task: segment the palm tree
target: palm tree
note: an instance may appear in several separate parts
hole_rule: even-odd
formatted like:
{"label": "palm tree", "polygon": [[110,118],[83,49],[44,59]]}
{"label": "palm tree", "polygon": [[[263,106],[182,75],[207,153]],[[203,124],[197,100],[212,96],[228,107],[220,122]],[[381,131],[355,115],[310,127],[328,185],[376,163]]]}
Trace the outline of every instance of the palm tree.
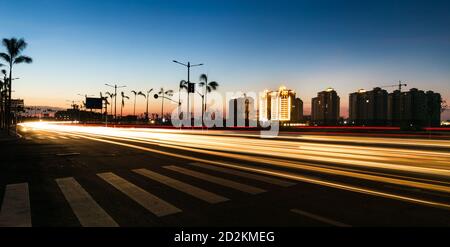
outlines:
{"label": "palm tree", "polygon": [[[146,95],[141,91],[139,91],[137,95],[141,95],[142,96],[146,99]],[[135,104],[136,104],[136,103],[135,102]]]}
{"label": "palm tree", "polygon": [[121,105],[121,113],[120,115],[122,119],[123,106],[124,107],[125,105],[125,99],[129,99],[129,97],[124,94],[126,93],[122,92],[121,93],[122,100]]}
{"label": "palm tree", "polygon": [[146,117],[146,120],[150,119],[149,118],[148,109],[149,95],[153,90],[153,88],[151,88],[151,89],[147,91],[146,100],[146,115],[145,113]]}
{"label": "palm tree", "polygon": [[[179,101],[178,111],[178,115],[180,115],[180,111],[181,103],[180,105],[181,99],[181,90],[184,89],[187,91],[188,89],[188,85],[187,81],[183,80],[181,80],[179,84],[179,99],[178,103]],[[187,100],[189,100],[189,95],[188,93]]]}
{"label": "palm tree", "polygon": [[219,84],[215,81],[208,82],[208,76],[205,74],[201,74],[199,80],[200,80],[199,85],[201,87],[205,87],[204,96],[204,105],[202,111],[202,123],[203,121],[203,112],[206,112],[207,108],[207,94],[218,88]]}
{"label": "palm tree", "polygon": [[[105,94],[109,96],[111,99],[111,101],[112,103],[113,99],[116,95],[114,93],[106,92]],[[111,116],[113,113],[113,107],[111,107]]]}
{"label": "palm tree", "polygon": [[134,94],[134,110],[133,115],[136,116],[136,111],[135,113],[136,107],[136,101],[137,95],[143,95],[145,98],[145,94],[144,94],[140,91],[138,92],[134,90],[130,91]]}
{"label": "palm tree", "polygon": [[0,59],[4,60],[9,66],[8,94],[7,99],[8,97],[7,110],[6,109],[7,117],[7,127],[8,129],[11,122],[11,114],[10,110],[11,106],[11,100],[12,82],[11,78],[13,78],[12,75],[13,69],[13,65],[23,63],[32,63],[32,58],[24,55],[21,55],[23,51],[27,46],[27,43],[22,39],[10,38],[12,39],[3,39],[2,45],[6,47],[7,53],[0,53]]}
{"label": "palm tree", "polygon": [[173,90],[169,90],[165,91],[164,88],[161,88],[159,92],[158,91],[158,95],[162,98],[162,105],[161,116],[161,120],[163,119],[164,109],[164,99],[166,95],[169,96],[173,96]]}

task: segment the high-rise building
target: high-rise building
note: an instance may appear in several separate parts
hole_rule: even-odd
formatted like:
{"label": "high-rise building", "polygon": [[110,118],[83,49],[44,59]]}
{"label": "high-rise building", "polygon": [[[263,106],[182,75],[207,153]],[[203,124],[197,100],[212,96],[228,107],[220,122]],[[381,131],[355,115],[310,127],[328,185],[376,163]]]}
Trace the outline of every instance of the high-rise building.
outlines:
{"label": "high-rise building", "polygon": [[303,116],[303,103],[300,98],[296,98],[295,92],[284,87],[280,87],[278,91],[269,91],[267,90],[263,92],[260,98],[259,111],[259,117],[260,121],[277,120],[283,122],[297,122],[301,120]]}
{"label": "high-rise building", "polygon": [[340,113],[340,98],[337,93],[333,88],[328,88],[323,91],[318,93],[317,97],[312,99],[311,108],[311,120],[313,124],[322,125],[333,125],[337,124],[339,119]]}
{"label": "high-rise building", "polygon": [[255,107],[254,98],[245,96],[240,98],[232,99],[229,102],[228,115],[228,119],[233,119],[232,123],[234,126],[241,127],[256,126],[256,111]]}
{"label": "high-rise building", "polygon": [[387,122],[388,94],[386,90],[377,87],[370,91],[366,91],[362,89],[357,92],[350,94],[349,99],[349,123],[355,125],[385,125]]}
{"label": "high-rise building", "polygon": [[390,94],[388,98],[388,120],[391,125],[398,126],[439,126],[440,124],[441,97],[439,93],[435,93],[432,91],[425,92],[412,87],[408,92],[401,92],[397,90]]}
{"label": "high-rise building", "polygon": [[399,126],[401,122],[402,116],[403,107],[402,106],[402,93],[398,90],[393,91],[395,92],[389,93],[388,98],[388,110],[387,115],[388,123],[391,125],[395,126]]}
{"label": "high-rise building", "polygon": [[440,94],[432,91],[428,91],[426,92],[427,102],[427,111],[428,121],[427,125],[430,126],[440,126],[441,122],[441,109],[442,99]]}

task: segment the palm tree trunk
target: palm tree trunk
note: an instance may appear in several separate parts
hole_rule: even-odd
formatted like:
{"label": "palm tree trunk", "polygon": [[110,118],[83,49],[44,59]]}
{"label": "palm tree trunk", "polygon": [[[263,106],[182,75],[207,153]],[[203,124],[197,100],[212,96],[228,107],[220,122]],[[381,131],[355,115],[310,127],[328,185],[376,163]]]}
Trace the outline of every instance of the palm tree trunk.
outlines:
{"label": "palm tree trunk", "polygon": [[148,100],[149,94],[147,94],[146,103],[146,118],[147,122],[149,118],[148,109]]}
{"label": "palm tree trunk", "polygon": [[163,112],[164,106],[164,94],[162,97],[162,102],[161,117],[161,122],[163,119],[164,110]]}
{"label": "palm tree trunk", "polygon": [[9,78],[8,99],[7,108],[6,113],[7,111],[6,124],[6,128],[8,135],[9,133],[11,122],[12,117],[11,116],[11,102],[12,84],[12,62],[10,62],[10,65],[9,70],[10,68],[9,74]]}
{"label": "palm tree trunk", "polygon": [[181,104],[180,106],[181,97],[180,93],[181,91],[181,87],[179,87],[179,94],[178,92],[179,96],[179,99],[177,108],[178,110],[177,109],[178,113],[178,117],[180,117],[180,112]]}
{"label": "palm tree trunk", "polygon": [[133,115],[136,116],[135,109],[136,111],[136,101],[137,95],[135,95],[134,104],[134,110]]}
{"label": "palm tree trunk", "polygon": [[205,97],[204,106],[204,111],[206,115],[207,107],[207,90],[205,90],[205,94],[204,99]]}

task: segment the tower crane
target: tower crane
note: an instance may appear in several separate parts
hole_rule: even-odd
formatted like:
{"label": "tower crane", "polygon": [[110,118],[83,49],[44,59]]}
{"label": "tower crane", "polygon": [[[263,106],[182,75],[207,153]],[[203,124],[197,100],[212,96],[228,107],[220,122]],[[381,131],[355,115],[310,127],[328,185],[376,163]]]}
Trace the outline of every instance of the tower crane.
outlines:
{"label": "tower crane", "polygon": [[403,82],[400,80],[399,79],[398,84],[394,85],[388,85],[379,87],[381,88],[394,87],[398,87],[398,90],[401,92],[402,87],[406,87],[407,85],[407,84]]}

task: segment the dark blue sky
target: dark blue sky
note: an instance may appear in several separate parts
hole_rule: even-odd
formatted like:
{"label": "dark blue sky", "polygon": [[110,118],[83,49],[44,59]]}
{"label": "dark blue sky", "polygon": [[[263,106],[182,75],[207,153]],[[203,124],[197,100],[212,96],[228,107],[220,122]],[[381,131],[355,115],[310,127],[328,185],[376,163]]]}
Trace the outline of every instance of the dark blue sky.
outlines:
{"label": "dark blue sky", "polygon": [[221,91],[259,91],[267,88],[276,89],[282,84],[295,90],[305,102],[305,108],[309,108],[310,98],[318,91],[330,86],[334,87],[341,96],[345,110],[349,93],[361,88],[369,89],[375,86],[393,84],[398,80],[407,80],[410,86],[440,91],[446,99],[450,98],[450,1],[242,1],[203,1],[73,0],[36,0],[2,1],[0,7],[3,14],[0,26],[0,37],[24,37],[29,43],[27,54],[35,57],[35,63],[29,66],[23,65],[17,67],[17,72],[22,79],[16,85],[17,96],[24,97],[31,103],[64,105],[66,99],[72,99],[79,93],[97,93],[101,90],[105,91],[103,83],[116,81],[125,83],[132,89],[142,90],[163,85],[176,89],[177,82],[185,77],[185,71],[170,60],[202,62],[206,65],[193,71],[194,78],[205,72],[221,84]]}

